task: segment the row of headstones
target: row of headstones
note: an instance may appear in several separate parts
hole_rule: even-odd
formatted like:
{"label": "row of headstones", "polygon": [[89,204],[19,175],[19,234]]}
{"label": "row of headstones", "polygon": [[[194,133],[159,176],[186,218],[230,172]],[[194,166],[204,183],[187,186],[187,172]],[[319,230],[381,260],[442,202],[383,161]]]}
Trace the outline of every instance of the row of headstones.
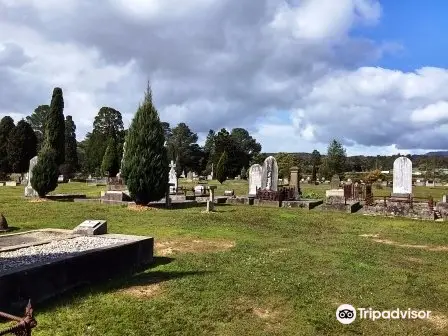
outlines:
{"label": "row of headstones", "polygon": [[[392,195],[407,195],[412,194],[412,162],[409,158],[405,157],[399,157],[394,161],[393,168],[393,188]],[[339,177],[335,175],[332,179],[331,184],[331,188],[334,189],[339,188],[340,182]]]}

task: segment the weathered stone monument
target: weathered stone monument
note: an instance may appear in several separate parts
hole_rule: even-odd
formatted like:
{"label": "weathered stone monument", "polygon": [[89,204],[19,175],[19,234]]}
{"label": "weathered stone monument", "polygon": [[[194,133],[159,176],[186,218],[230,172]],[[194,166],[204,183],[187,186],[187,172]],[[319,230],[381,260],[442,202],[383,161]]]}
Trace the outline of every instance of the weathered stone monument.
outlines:
{"label": "weathered stone monument", "polygon": [[330,188],[333,189],[339,189],[340,187],[340,183],[341,183],[339,175],[335,174],[332,178],[330,182]]}
{"label": "weathered stone monument", "polygon": [[193,182],[193,176],[194,178],[193,173],[194,172],[189,171],[187,174],[187,181],[191,182],[192,180]]}
{"label": "weathered stone monument", "polygon": [[262,170],[262,166],[258,164],[253,164],[249,169],[249,195],[251,196],[255,196],[257,188],[261,188],[261,183],[263,171]]}
{"label": "weathered stone monument", "polygon": [[411,160],[406,157],[399,157],[394,161],[393,168],[393,187],[392,196],[399,197],[407,197],[412,194],[412,164]]}
{"label": "weathered stone monument", "polygon": [[210,193],[209,200],[207,202],[207,206],[206,210],[207,212],[214,211],[214,204],[215,200],[214,197],[215,191],[217,187],[213,185],[212,185],[210,186],[209,187]]}
{"label": "weathered stone monument", "polygon": [[169,166],[170,167],[169,176],[169,183],[173,185],[170,186],[170,193],[173,194],[177,192],[178,184],[178,180],[176,170],[175,171],[176,165],[172,159],[171,162]]}
{"label": "weathered stone monument", "polygon": [[300,191],[299,172],[299,168],[295,166],[294,166],[290,168],[290,172],[289,187],[295,189],[294,192],[294,196],[296,200],[298,200],[300,196]]}
{"label": "weathered stone monument", "polygon": [[38,156],[34,156],[30,161],[29,168],[27,185],[24,192],[25,197],[38,197],[38,194],[36,190],[35,191],[31,185],[32,173],[32,171],[36,165],[38,160]]}
{"label": "weathered stone monument", "polygon": [[276,191],[278,190],[278,167],[276,159],[272,156],[268,156],[265,160],[263,165],[262,174],[261,188],[265,190]]}

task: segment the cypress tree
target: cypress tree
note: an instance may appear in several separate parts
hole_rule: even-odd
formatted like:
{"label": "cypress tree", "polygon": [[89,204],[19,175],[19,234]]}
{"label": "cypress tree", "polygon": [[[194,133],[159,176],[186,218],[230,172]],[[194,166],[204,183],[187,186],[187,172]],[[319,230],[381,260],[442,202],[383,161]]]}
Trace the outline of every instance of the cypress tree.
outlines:
{"label": "cypress tree", "polygon": [[136,204],[141,205],[146,205],[150,202],[160,200],[165,194],[167,188],[169,167],[167,152],[164,146],[165,141],[164,130],[157,111],[153,104],[151,88],[148,84],[143,103],[139,107],[128,131],[126,142],[126,150],[123,163],[122,176],[128,187],[131,197],[135,199]]}
{"label": "cypress tree", "polygon": [[57,156],[55,150],[47,145],[40,152],[38,157],[38,161],[32,172],[31,184],[34,190],[38,193],[39,197],[45,197],[46,194],[56,189],[57,185],[59,172],[58,171],[58,165],[56,161]]}
{"label": "cypress tree", "polygon": [[11,167],[8,161],[7,150],[7,145],[11,132],[15,127],[13,119],[9,116],[6,116],[0,120],[0,126],[0,178],[4,179],[6,175],[11,172]]}
{"label": "cypress tree", "polygon": [[65,162],[65,122],[63,113],[64,107],[64,102],[62,90],[61,88],[55,87],[53,91],[50,107],[49,114],[48,112],[45,128],[45,143],[55,151],[56,155],[56,163],[59,165]]}
{"label": "cypress tree", "polygon": [[23,119],[18,122],[16,127],[11,130],[7,144],[7,153],[8,161],[11,166],[12,172],[22,174],[28,171],[30,159],[37,155],[37,138],[31,126]]}
{"label": "cypress tree", "polygon": [[118,150],[117,141],[112,137],[109,141],[107,148],[102,161],[102,167],[101,165],[102,174],[108,174],[108,177],[115,177],[119,171],[120,167],[120,163]]}
{"label": "cypress tree", "polygon": [[66,176],[72,176],[74,172],[78,169],[78,155],[77,151],[76,130],[76,126],[71,116],[66,116],[65,125],[65,159],[64,164],[60,166],[60,173]]}
{"label": "cypress tree", "polygon": [[216,169],[216,179],[222,184],[227,178],[227,171],[226,166],[228,162],[228,155],[226,151],[224,151],[221,156],[218,162]]}

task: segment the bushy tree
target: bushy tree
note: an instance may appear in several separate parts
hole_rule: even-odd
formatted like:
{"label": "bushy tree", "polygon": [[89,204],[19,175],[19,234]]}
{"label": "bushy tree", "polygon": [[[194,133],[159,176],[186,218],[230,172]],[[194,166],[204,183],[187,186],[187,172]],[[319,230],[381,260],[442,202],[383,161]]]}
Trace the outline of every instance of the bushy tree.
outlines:
{"label": "bushy tree", "polygon": [[22,174],[28,171],[29,166],[29,162],[37,153],[37,138],[32,128],[24,119],[18,122],[16,127],[10,131],[7,146],[7,157],[13,173],[18,173]]}
{"label": "bushy tree", "polygon": [[47,117],[45,128],[45,144],[55,150],[56,156],[56,163],[59,165],[64,163],[65,159],[65,123],[63,111],[64,109],[64,104],[63,93],[61,88],[56,87],[53,91],[50,107]]}
{"label": "bushy tree", "polygon": [[126,140],[126,148],[122,171],[122,175],[127,185],[132,198],[134,198],[136,203],[140,205],[146,205],[152,201],[158,201],[164,196],[167,189],[169,169],[167,151],[164,145],[165,140],[163,128],[157,111],[153,104],[151,88],[148,83],[148,86],[143,103],[139,107],[136,114],[131,123]]}
{"label": "bushy tree", "polygon": [[296,166],[300,168],[300,163],[298,159],[294,154],[288,153],[278,153],[275,157],[277,161],[278,167],[278,177],[281,178],[289,178],[290,172],[290,168]]}
{"label": "bushy tree", "polygon": [[7,146],[8,140],[12,131],[16,127],[13,120],[10,116],[6,116],[1,119],[0,124],[0,178],[4,179],[7,174],[11,172],[11,166],[8,160],[7,150]]}
{"label": "bushy tree", "polygon": [[34,131],[36,135],[38,143],[38,152],[42,147],[45,136],[45,126],[48,116],[50,109],[50,105],[39,105],[34,111],[31,115],[26,117],[26,121],[30,124]]}
{"label": "bushy tree", "polygon": [[176,161],[176,168],[178,176],[180,175],[182,171],[186,169],[193,170],[188,164],[192,155],[191,148],[192,150],[192,145],[196,144],[198,138],[197,134],[192,132],[188,126],[184,123],[179,123],[175,128],[171,129],[171,133],[169,137],[166,141],[169,159]]}
{"label": "bushy tree", "polygon": [[346,157],[346,152],[342,144],[335,140],[333,140],[328,147],[327,155],[326,160],[327,158],[327,162],[330,172],[331,177],[336,174],[342,178],[345,169]]}
{"label": "bushy tree", "polygon": [[55,150],[46,144],[39,154],[37,163],[32,172],[31,184],[34,190],[38,193],[39,197],[43,197],[50,192],[55,190],[57,186],[58,178],[58,165],[56,161],[57,155]]}
{"label": "bushy tree", "polygon": [[221,155],[216,167],[216,178],[221,184],[226,181],[227,177],[227,169],[228,159],[228,155],[226,151],[224,151]]}
{"label": "bushy tree", "polygon": [[102,163],[101,169],[103,175],[107,174],[109,178],[110,177],[115,177],[119,171],[120,169],[120,160],[116,141],[112,136],[109,141],[106,151],[103,158]]}
{"label": "bushy tree", "polygon": [[110,139],[115,138],[121,158],[122,152],[121,148],[122,148],[124,142],[125,134],[121,112],[110,107],[101,107],[93,123],[93,129],[91,133],[86,134],[85,147],[85,161],[86,169],[90,172],[101,170],[102,162],[105,153]]}

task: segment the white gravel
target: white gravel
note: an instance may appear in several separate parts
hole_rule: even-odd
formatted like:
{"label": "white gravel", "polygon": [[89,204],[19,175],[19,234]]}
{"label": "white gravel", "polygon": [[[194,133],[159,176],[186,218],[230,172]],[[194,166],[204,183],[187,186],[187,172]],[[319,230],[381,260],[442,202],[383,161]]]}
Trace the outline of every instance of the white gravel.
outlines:
{"label": "white gravel", "polygon": [[61,240],[41,245],[33,246],[11,251],[0,252],[0,273],[15,268],[33,264],[39,262],[48,262],[61,259],[78,254],[78,253],[98,248],[101,248],[121,243],[129,242],[128,240],[122,239],[95,237],[77,237],[71,239]]}

